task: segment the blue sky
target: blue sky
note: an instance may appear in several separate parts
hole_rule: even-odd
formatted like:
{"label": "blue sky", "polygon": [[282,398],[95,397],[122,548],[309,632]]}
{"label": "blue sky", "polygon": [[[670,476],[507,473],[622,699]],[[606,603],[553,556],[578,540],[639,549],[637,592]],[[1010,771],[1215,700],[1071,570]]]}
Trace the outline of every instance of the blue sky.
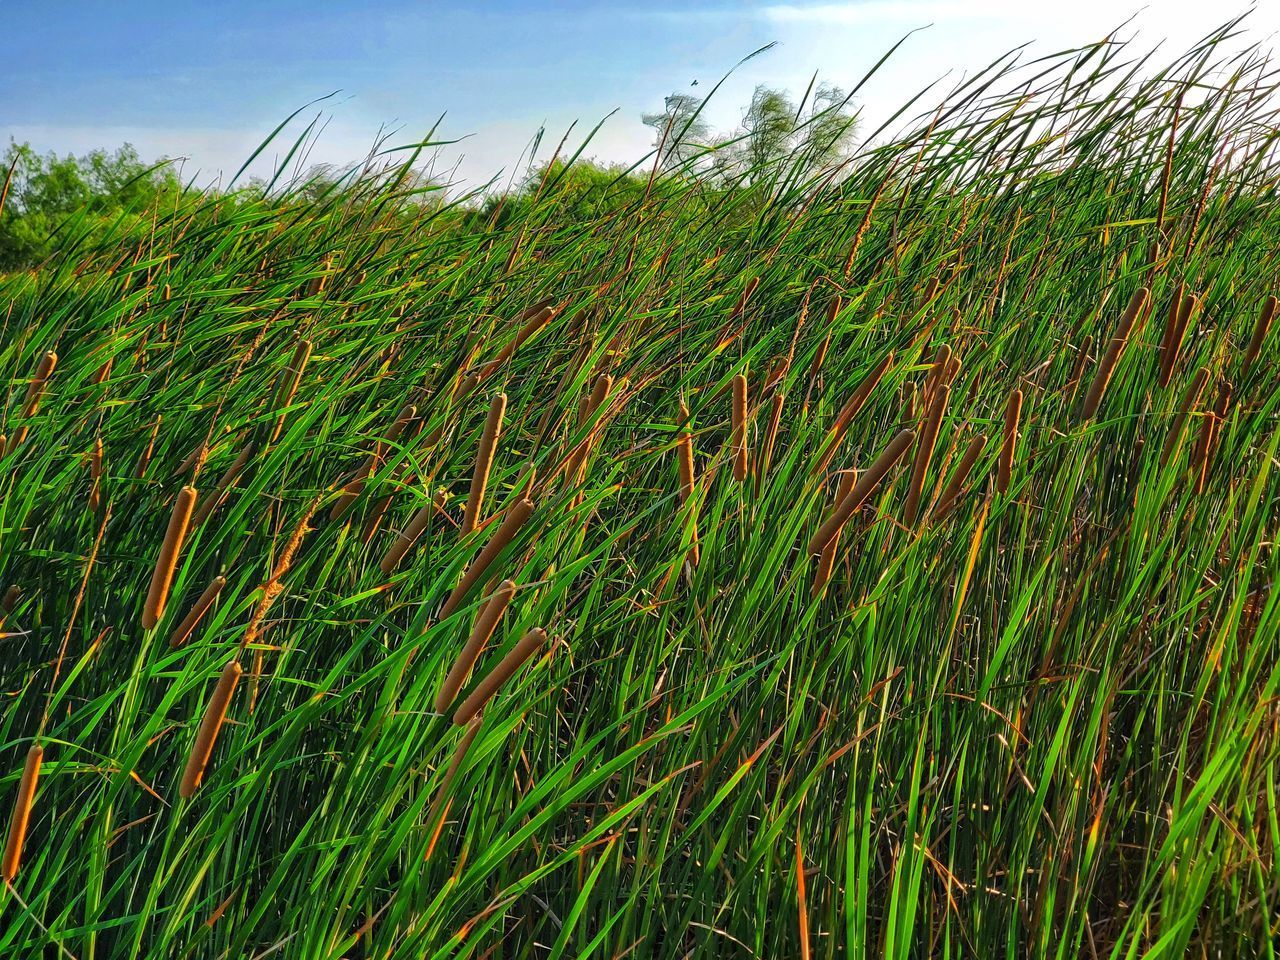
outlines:
{"label": "blue sky", "polygon": [[[443,136],[467,138],[441,153],[436,166],[474,184],[501,170],[517,171],[522,150],[542,124],[552,145],[575,118],[582,134],[613,109],[618,111],[587,152],[605,161],[630,161],[644,152],[651,136],[638,117],[672,91],[706,92],[738,59],[772,40],[777,46],[738,71],[709,109],[716,126],[732,127],[755,84],[765,82],[801,93],[815,69],[828,82],[849,87],[905,32],[922,27],[858,98],[871,120],[887,113],[930,79],[973,71],[1012,46],[1034,40],[1040,53],[1099,38],[1135,12],[1142,41],[1185,45],[1238,8],[1189,0],[1081,0],[1047,5],[1036,0],[864,0],[587,2],[412,3],[396,0],[339,3],[293,0],[110,3],[81,0],[5,0],[6,33],[0,41],[0,134],[64,153],[132,141],[145,157],[185,156],[185,174],[207,182],[235,170],[266,133],[295,109],[326,93],[342,91],[304,115],[323,114],[327,126],[310,153],[313,162],[347,163],[363,157],[381,129],[397,129],[399,141],[416,139],[444,112]],[[1266,0],[1252,16],[1252,35],[1264,40],[1280,27],[1280,0]]]}

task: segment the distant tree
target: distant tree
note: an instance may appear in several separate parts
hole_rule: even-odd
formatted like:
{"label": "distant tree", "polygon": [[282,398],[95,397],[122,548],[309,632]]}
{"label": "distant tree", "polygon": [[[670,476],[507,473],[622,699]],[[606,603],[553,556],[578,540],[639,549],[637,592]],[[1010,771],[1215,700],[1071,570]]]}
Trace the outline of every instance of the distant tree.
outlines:
{"label": "distant tree", "polygon": [[654,146],[662,151],[660,165],[663,170],[680,166],[710,144],[711,127],[700,114],[703,104],[702,99],[688,94],[674,93],[665,98],[662,112],[642,114],[642,122],[654,130]]}

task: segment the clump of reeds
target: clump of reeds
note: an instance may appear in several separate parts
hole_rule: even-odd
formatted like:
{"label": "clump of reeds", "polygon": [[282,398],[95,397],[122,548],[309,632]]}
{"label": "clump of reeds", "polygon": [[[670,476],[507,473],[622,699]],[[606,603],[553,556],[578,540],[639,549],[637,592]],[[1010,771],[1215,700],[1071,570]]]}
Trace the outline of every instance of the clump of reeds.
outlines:
{"label": "clump of reeds", "polygon": [[28,385],[20,415],[23,422],[10,434],[5,451],[6,455],[11,454],[23,443],[29,431],[29,421],[37,413],[46,388],[47,382],[56,368],[58,357],[55,351],[48,351],[40,358],[35,372]]}
{"label": "clump of reeds", "polygon": [[6,883],[11,883],[18,874],[43,758],[43,749],[38,743],[29,748],[13,805],[0,875]]}
{"label": "clump of reeds", "polygon": [[226,578],[220,575],[214,578],[202,593],[185,617],[174,630],[169,641],[171,647],[176,648],[183,645],[208,610],[214,602],[226,583]]}
{"label": "clump of reeds", "polygon": [[1021,389],[1014,389],[1009,396],[1005,408],[1003,439],[997,470],[997,490],[1002,495],[1007,494],[1011,482],[1013,466],[1019,434],[1019,424],[1023,400],[1023,395]]}
{"label": "clump of reeds", "polygon": [[899,432],[860,477],[849,493],[836,507],[827,521],[823,523],[811,539],[807,551],[813,555],[821,555],[823,549],[834,537],[836,533],[876,490],[884,477],[898,460],[903,456],[915,441],[916,435],[911,429]]}
{"label": "clump of reeds", "polygon": [[163,543],[154,570],[143,613],[142,622],[145,629],[153,629],[163,615],[179,555],[197,499],[197,489],[187,485],[179,493],[174,503]]}
{"label": "clump of reeds", "polygon": [[1083,406],[1083,418],[1087,421],[1093,417],[1100,406],[1113,373],[1126,346],[1135,322],[1145,306],[1150,293],[1146,287],[1140,287],[1133,295],[1109,344],[1099,363],[1098,369],[1086,394]]}
{"label": "clump of reeds", "polygon": [[529,630],[506,656],[480,682],[455,711],[453,722],[458,725],[463,725],[471,721],[483,708],[493,696],[520,668],[527,660],[545,644],[547,637],[545,630],[536,627]]}
{"label": "clump of reeds", "polygon": [[443,714],[452,704],[478,658],[499,624],[516,591],[516,584],[510,580],[504,580],[496,589],[475,620],[471,634],[447,675],[435,699],[435,710]]}
{"label": "clump of reeds", "polygon": [[236,687],[243,672],[238,660],[232,660],[224,668],[207,705],[180,781],[179,795],[186,800],[193,796],[201,784]]}
{"label": "clump of reeds", "polygon": [[504,393],[496,393],[492,399],[477,451],[468,498],[465,506],[460,535],[464,536],[474,530],[479,519],[496,447],[500,437],[507,398]]}
{"label": "clump of reeds", "polygon": [[740,483],[746,480],[748,472],[747,408],[748,404],[748,388],[747,379],[744,374],[738,374],[733,378],[732,385],[731,445],[733,453],[733,478]]}
{"label": "clump of reeds", "polygon": [[510,543],[532,514],[535,505],[531,500],[525,499],[518,502],[508,509],[501,524],[473,562],[466,570],[459,582],[446,600],[440,614],[441,619],[450,615],[471,589],[477,583],[504,548]]}

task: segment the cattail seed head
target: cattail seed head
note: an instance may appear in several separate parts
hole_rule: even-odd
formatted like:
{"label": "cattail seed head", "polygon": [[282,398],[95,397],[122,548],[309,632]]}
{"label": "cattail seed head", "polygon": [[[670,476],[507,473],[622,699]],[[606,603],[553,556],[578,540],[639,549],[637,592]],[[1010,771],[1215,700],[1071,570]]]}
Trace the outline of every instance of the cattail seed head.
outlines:
{"label": "cattail seed head", "polygon": [[[933,400],[917,440],[916,454],[910,479],[904,513],[904,522],[909,527],[914,525],[918,517],[920,501],[934,447],[949,398],[950,387],[944,383],[939,383],[934,386]],[[940,378],[949,360],[948,356],[940,362],[944,365],[939,370]]]}
{"label": "cattail seed head", "polygon": [[439,713],[444,713],[452,704],[478,658],[499,624],[516,591],[516,584],[510,580],[504,580],[485,604],[475,622],[467,642],[452,666],[437,695],[434,709]]}
{"label": "cattail seed head", "polygon": [[1019,388],[1010,392],[1005,411],[1003,441],[997,469],[997,490],[1002,495],[1007,493],[1010,485],[1019,431],[1019,421],[1024,396]]}
{"label": "cattail seed head", "polygon": [[143,613],[142,622],[145,629],[154,629],[163,614],[181,547],[196,503],[197,493],[195,487],[187,486],[181,490],[174,503],[166,533],[154,570]]}
{"label": "cattail seed head", "polygon": [[1129,335],[1137,318],[1145,306],[1149,293],[1147,287],[1140,287],[1132,296],[1113,337],[1099,364],[1098,369],[1086,394],[1083,409],[1083,417],[1086,421],[1092,419],[1099,408],[1115,368],[1127,344]]}
{"label": "cattail seed head", "polygon": [[1262,306],[1253,330],[1253,334],[1246,350],[1243,365],[1243,371],[1247,373],[1259,356],[1277,310],[1277,298],[1273,295],[1267,297]]}
{"label": "cattail seed head", "polygon": [[821,525],[810,541],[808,550],[811,555],[820,555],[823,549],[854,513],[869,498],[892,467],[907,452],[917,437],[913,430],[903,430],[895,436],[871,465],[861,476],[848,495],[835,509],[825,523]]}
{"label": "cattail seed head", "polygon": [[733,477],[738,482],[745,482],[748,470],[747,423],[748,387],[746,376],[740,373],[732,379],[732,437],[731,441],[734,454],[734,462]]}
{"label": "cattail seed head", "polygon": [[495,451],[500,435],[507,399],[506,394],[498,393],[492,399],[481,437],[474,466],[469,495],[465,507],[460,535],[464,536],[474,529],[479,519],[489,475],[492,465]]}
{"label": "cattail seed head", "polygon": [[226,578],[222,575],[213,579],[172,634],[169,643],[172,648],[178,648],[185,642],[208,610],[214,602],[226,583]]}
{"label": "cattail seed head", "polygon": [[464,573],[458,584],[447,599],[440,613],[440,618],[444,619],[454,611],[474,585],[481,579],[488,568],[502,551],[513,539],[530,517],[534,509],[534,503],[526,499],[518,502],[508,510],[502,522],[480,553]]}
{"label": "cattail seed head", "polygon": [[180,782],[179,793],[182,798],[188,799],[194,795],[201,783],[237,684],[243,672],[238,660],[232,660],[224,668],[205,711]]}
{"label": "cattail seed head", "polygon": [[535,627],[528,631],[515,646],[490,673],[486,675],[455,712],[453,722],[458,725],[464,725],[480,712],[497,691],[510,679],[529,658],[545,644],[547,637],[545,630]]}
{"label": "cattail seed head", "polygon": [[966,481],[974,465],[986,447],[987,435],[979,435],[970,440],[960,461],[938,500],[938,507],[935,515],[940,521],[958,503]]}
{"label": "cattail seed head", "polygon": [[43,758],[43,748],[37,744],[29,749],[14,801],[0,875],[7,882],[12,882],[18,872]]}
{"label": "cattail seed head", "polygon": [[433,498],[416,512],[380,561],[380,570],[385,576],[390,576],[436,515],[444,513],[444,505],[447,499],[447,492],[442,490],[437,492]]}

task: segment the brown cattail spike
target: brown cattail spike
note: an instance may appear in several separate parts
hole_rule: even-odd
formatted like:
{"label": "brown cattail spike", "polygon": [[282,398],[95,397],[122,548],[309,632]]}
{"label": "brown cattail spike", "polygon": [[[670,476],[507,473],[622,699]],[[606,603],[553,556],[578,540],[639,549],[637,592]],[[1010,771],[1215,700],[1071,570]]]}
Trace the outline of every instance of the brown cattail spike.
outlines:
{"label": "brown cattail spike", "polygon": [[500,436],[507,399],[506,394],[498,393],[492,399],[481,437],[474,466],[469,495],[465,507],[460,535],[464,536],[474,530],[479,519],[494,454]]}
{"label": "brown cattail spike", "polygon": [[226,583],[226,577],[218,576],[208,585],[186,616],[175,629],[169,641],[171,647],[176,648],[184,644],[197,625],[214,602]]}
{"label": "brown cattail spike", "polygon": [[181,547],[196,503],[197,493],[195,487],[187,486],[182,489],[175,501],[160,553],[157,559],[145,605],[142,620],[144,628],[149,630],[155,627],[163,614]]}
{"label": "brown cattail spike", "polygon": [[1170,334],[1166,349],[1162,353],[1161,373],[1159,382],[1162,388],[1168,386],[1172,379],[1181,345],[1198,302],[1195,296],[1188,294],[1183,299],[1179,309],[1174,328]]}
{"label": "brown cattail spike", "polygon": [[1269,295],[1264,302],[1254,328],[1252,336],[1245,353],[1243,369],[1246,374],[1259,356],[1277,310],[1277,298]]}
{"label": "brown cattail spike", "polygon": [[830,517],[813,536],[808,546],[809,554],[820,555],[823,549],[854,513],[868,499],[891,468],[907,452],[917,437],[913,430],[903,430],[896,435],[872,464],[861,476],[847,497],[838,504]]}
{"label": "brown cattail spike", "polygon": [[[917,441],[916,455],[910,479],[904,513],[904,522],[909,527],[914,525],[918,517],[921,497],[934,447],[949,398],[950,387],[943,382],[934,385],[933,401]],[[940,378],[950,357],[942,360],[943,367],[939,371]]]}
{"label": "brown cattail spike", "polygon": [[[822,593],[833,572],[842,530],[837,530],[820,555],[815,575],[812,593],[815,597]],[[840,472],[838,484],[833,506],[838,506],[851,492],[857,480],[857,470],[851,469]]]}
{"label": "brown cattail spike", "polygon": [[861,410],[878,384],[892,364],[895,355],[891,351],[876,365],[859,386],[838,414],[825,442],[825,452],[819,461],[814,471],[815,475],[823,474],[836,454],[843,439],[853,419]]}
{"label": "brown cattail spike", "polygon": [[731,441],[734,457],[733,477],[739,483],[746,481],[748,469],[747,411],[748,401],[748,386],[746,376],[741,373],[732,378],[732,437]]}
{"label": "brown cattail spike", "polygon": [[1006,404],[1003,439],[997,470],[997,490],[1002,495],[1007,494],[1011,482],[1013,465],[1015,457],[1019,432],[1019,423],[1023,400],[1023,395],[1021,389],[1015,389],[1011,393]]}
{"label": "brown cattail spike", "polygon": [[[687,505],[695,490],[696,478],[692,435],[687,426],[690,419],[690,412],[682,400],[679,406],[681,427],[677,443],[681,503]],[[697,566],[700,558],[697,533],[696,520],[693,520],[693,544],[688,556],[693,566]]]}
{"label": "brown cattail spike", "polygon": [[205,711],[180,782],[179,793],[185,799],[189,799],[199,787],[210,758],[237,684],[243,671],[238,661],[232,659],[223,670]]}
{"label": "brown cattail spike", "polygon": [[477,686],[458,708],[454,715],[453,722],[458,725],[466,724],[482,709],[503,684],[507,682],[531,656],[545,644],[548,634],[541,628],[533,628],[527,632],[511,651],[502,660]]}
{"label": "brown cattail spike", "polygon": [[30,426],[25,422],[36,415],[48,380],[56,367],[58,357],[55,351],[48,351],[40,359],[35,374],[29,383],[24,400],[21,417],[24,422],[9,436],[5,450],[5,454],[11,454],[24,442]]}
{"label": "brown cattail spike", "polygon": [[1141,287],[1134,293],[1110,342],[1099,364],[1098,369],[1086,394],[1083,407],[1083,418],[1087,421],[1095,415],[1100,406],[1115,368],[1127,344],[1129,335],[1137,318],[1145,306],[1149,293],[1147,287]]}
{"label": "brown cattail spike", "polygon": [[444,513],[444,504],[447,498],[447,491],[439,491],[434,498],[416,512],[410,521],[398,535],[396,540],[384,555],[380,562],[380,568],[383,574],[388,576],[392,574],[403,558],[426,529],[434,516]]}
{"label": "brown cattail spike", "polygon": [[1185,423],[1193,408],[1197,405],[1210,377],[1209,369],[1202,366],[1183,396],[1181,404],[1162,450],[1160,465],[1162,469],[1167,465],[1179,445]]}
{"label": "brown cattail spike", "polygon": [[986,435],[981,435],[971,439],[958,465],[939,498],[935,516],[939,521],[958,503],[966,480],[974,465],[988,443]]}
{"label": "brown cattail spike", "polygon": [[498,587],[475,621],[470,637],[451,668],[436,697],[435,708],[438,713],[444,713],[452,704],[479,656],[500,622],[516,591],[516,584],[510,580],[504,580]]}
{"label": "brown cattail spike", "polygon": [[12,882],[18,873],[25,839],[28,828],[43,756],[43,748],[39,745],[33,745],[28,752],[12,810],[8,835],[0,874],[6,883]]}
{"label": "brown cattail spike", "polygon": [[532,514],[534,507],[533,502],[526,499],[518,502],[508,510],[500,526],[476,558],[464,573],[460,581],[446,601],[440,614],[442,620],[452,613],[470,590],[481,578],[499,554],[513,539]]}

